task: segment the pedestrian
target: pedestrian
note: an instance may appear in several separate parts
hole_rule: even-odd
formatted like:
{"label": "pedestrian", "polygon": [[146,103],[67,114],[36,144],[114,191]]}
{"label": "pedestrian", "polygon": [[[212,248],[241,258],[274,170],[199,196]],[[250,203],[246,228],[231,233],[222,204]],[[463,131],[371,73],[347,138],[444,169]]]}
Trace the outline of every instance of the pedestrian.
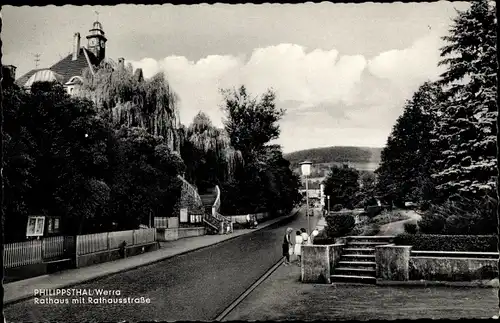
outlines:
{"label": "pedestrian", "polygon": [[302,237],[302,233],[299,229],[299,231],[296,231],[295,244],[294,253],[297,258],[297,265],[301,266],[301,249],[303,241]]}
{"label": "pedestrian", "polygon": [[306,245],[312,244],[310,242],[309,235],[307,233],[305,228],[301,228],[301,235],[303,240],[303,244]]}
{"label": "pedestrian", "polygon": [[283,257],[285,257],[284,263],[285,265],[289,265],[290,263],[290,251],[292,243],[291,242],[291,236],[290,236],[293,231],[293,229],[291,228],[287,228],[284,238],[282,246],[283,252]]}
{"label": "pedestrian", "polygon": [[248,214],[246,215],[247,227],[250,228],[251,228],[251,219],[250,214]]}

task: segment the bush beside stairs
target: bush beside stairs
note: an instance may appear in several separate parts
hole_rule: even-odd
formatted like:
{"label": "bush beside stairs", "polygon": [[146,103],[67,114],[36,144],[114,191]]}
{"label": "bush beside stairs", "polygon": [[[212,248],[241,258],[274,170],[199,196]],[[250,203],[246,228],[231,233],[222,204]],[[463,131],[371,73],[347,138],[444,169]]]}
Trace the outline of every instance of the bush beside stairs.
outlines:
{"label": "bush beside stairs", "polygon": [[346,237],[346,243],[342,251],[341,257],[331,276],[332,283],[357,283],[376,284],[376,273],[375,250],[376,246],[389,244],[393,242],[394,236],[353,236],[351,237]]}

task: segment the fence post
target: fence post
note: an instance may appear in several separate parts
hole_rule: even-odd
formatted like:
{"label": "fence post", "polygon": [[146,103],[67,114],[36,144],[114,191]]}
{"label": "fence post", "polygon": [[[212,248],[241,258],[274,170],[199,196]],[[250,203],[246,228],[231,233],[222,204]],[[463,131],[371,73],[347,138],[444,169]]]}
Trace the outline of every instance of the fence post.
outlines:
{"label": "fence post", "polygon": [[132,245],[135,245],[135,239],[136,241],[135,234],[135,230],[131,230],[133,231],[132,238],[133,238],[132,241]]}
{"label": "fence post", "polygon": [[110,250],[109,237],[109,232],[107,232],[106,239],[107,245],[107,249],[105,250]]}

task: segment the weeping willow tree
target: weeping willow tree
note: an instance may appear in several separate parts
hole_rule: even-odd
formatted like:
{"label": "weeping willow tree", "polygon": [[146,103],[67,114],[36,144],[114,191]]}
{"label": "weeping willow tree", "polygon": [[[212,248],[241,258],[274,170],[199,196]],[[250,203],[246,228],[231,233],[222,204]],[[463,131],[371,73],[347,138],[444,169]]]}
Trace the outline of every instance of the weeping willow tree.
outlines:
{"label": "weeping willow tree", "polygon": [[131,63],[126,66],[114,65],[109,61],[105,61],[94,71],[86,69],[83,74],[83,82],[81,94],[94,101],[101,115],[106,116],[112,123],[115,128],[128,127],[142,127],[150,134],[163,137],[172,150],[178,151],[180,143],[178,128],[179,120],[178,106],[179,98],[170,86],[163,73],[158,73],[150,79],[144,80],[142,76],[142,71],[137,69],[134,73]]}
{"label": "weeping willow tree", "polygon": [[187,168],[187,175],[188,180],[196,184],[200,190],[206,189],[222,182],[228,179],[231,179],[237,167],[243,164],[243,159],[240,151],[235,150],[231,145],[229,137],[224,129],[220,129],[214,126],[208,116],[200,111],[195,117],[189,127],[182,129],[184,139],[181,148],[182,157],[186,164]]}

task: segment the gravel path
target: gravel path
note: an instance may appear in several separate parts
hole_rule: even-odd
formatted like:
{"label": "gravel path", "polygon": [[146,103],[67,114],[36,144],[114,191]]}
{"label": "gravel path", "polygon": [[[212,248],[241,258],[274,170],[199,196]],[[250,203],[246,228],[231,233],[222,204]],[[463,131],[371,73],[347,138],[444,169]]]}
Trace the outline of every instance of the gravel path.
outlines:
{"label": "gravel path", "polygon": [[284,229],[288,226],[298,228],[307,226],[307,221],[302,212],[295,217],[269,227],[214,246],[171,258],[161,262],[79,285],[72,288],[83,289],[91,289],[120,290],[120,297],[129,297],[150,299],[150,304],[71,304],[73,300],[69,299],[70,304],[38,304],[32,299],[6,306],[4,312],[7,319],[13,322],[89,322],[118,321],[122,320],[135,321],[159,320],[164,321],[195,320],[208,321],[213,319],[273,265],[281,256],[281,245]]}
{"label": "gravel path", "polygon": [[369,320],[378,319],[383,320],[432,318],[430,319],[489,318],[498,314],[497,288],[424,287],[388,287],[369,285],[356,285],[340,284],[336,285],[322,284],[304,284],[300,282],[300,268],[296,266],[282,266],[256,289],[225,318],[226,321],[236,320],[240,321],[295,320]]}
{"label": "gravel path", "polygon": [[407,223],[415,223],[416,225],[417,221],[422,217],[414,211],[412,210],[404,210],[400,211],[397,211],[408,216],[409,218],[410,219],[400,221],[392,222],[381,226],[379,231],[378,236],[386,236],[397,235],[405,232],[404,228],[404,224]]}

